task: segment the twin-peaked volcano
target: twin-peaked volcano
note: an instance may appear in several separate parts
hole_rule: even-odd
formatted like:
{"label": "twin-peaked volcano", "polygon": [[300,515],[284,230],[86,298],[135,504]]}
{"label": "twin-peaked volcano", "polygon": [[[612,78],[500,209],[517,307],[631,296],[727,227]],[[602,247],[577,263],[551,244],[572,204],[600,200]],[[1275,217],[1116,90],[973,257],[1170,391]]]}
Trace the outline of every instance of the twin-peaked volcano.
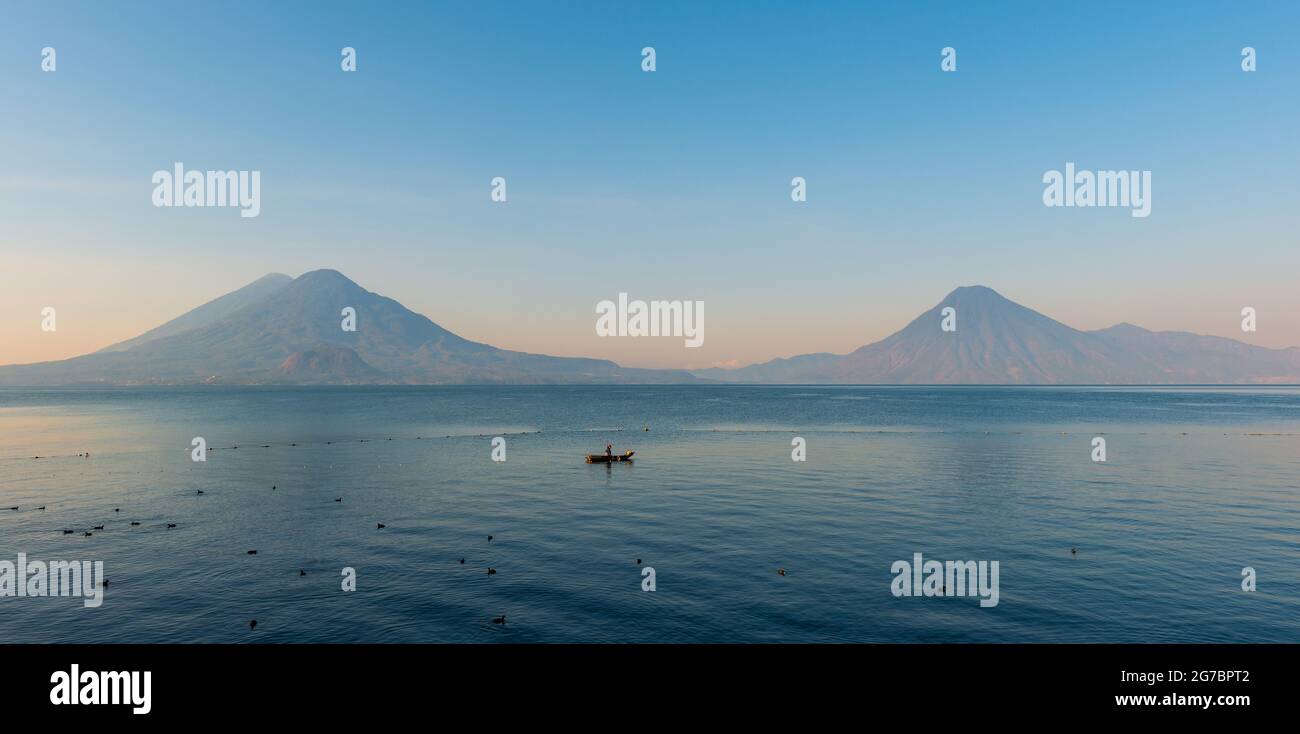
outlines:
{"label": "twin-peaked volcano", "polygon": [[[247,384],[274,383],[304,384],[631,383],[688,382],[696,380],[684,371],[623,368],[607,360],[553,357],[505,350],[461,338],[393,300],[364,289],[335,270],[317,270],[293,279],[273,274],[134,339],[89,355],[61,361],[0,368],[0,384],[178,384],[208,382]],[[348,306],[356,310],[356,331],[342,330],[342,310]]]}
{"label": "twin-peaked volcano", "polygon": [[[711,369],[694,372],[697,376],[729,381],[776,383],[909,384],[1179,384],[1300,383],[1300,349],[1267,349],[1228,339],[1177,332],[1152,332],[1127,324],[1090,332],[1079,331],[1011,301],[986,286],[959,287],[895,334],[845,355],[820,353],[775,360],[738,369]],[[956,311],[956,331],[946,332],[940,328],[946,306]]]}

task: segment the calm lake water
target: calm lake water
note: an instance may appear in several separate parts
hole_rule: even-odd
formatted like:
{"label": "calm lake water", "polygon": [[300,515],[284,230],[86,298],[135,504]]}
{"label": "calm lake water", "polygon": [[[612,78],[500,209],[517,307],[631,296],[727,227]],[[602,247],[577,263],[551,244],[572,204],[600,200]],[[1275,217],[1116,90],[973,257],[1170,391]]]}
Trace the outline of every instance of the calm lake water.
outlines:
{"label": "calm lake water", "polygon": [[[0,560],[102,560],[111,583],[98,610],[69,598],[0,598],[0,641],[23,642],[1300,642],[1300,388],[1200,389],[601,386],[597,387],[491,387],[0,389],[0,507],[0,543]],[[975,598],[895,598],[890,565],[918,552],[933,560],[996,560],[1000,563],[999,605],[982,609]],[[609,443],[638,452],[631,465],[587,465],[582,458]],[[204,464],[191,461],[191,439],[199,435],[213,448]],[[638,559],[655,569],[656,591],[644,592]],[[492,436],[506,437],[506,462],[491,461]],[[807,439],[807,462],[791,461],[793,436]],[[340,590],[342,568],[356,568],[357,591]],[[1106,438],[1107,462],[1092,462],[1092,438]],[[1257,591],[1242,591],[1242,568],[1258,572]]]}

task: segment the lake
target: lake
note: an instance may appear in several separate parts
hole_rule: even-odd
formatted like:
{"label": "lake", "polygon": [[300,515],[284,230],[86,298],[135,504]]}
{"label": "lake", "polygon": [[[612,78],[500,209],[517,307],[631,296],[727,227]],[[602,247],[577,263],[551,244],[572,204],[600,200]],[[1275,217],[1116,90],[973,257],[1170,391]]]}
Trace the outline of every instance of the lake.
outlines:
{"label": "lake", "polygon": [[[333,387],[189,387],[0,389],[0,560],[100,560],[111,583],[98,609],[73,598],[0,597],[0,639],[9,642],[1300,642],[1300,388],[990,388],[986,387],[705,386]],[[1000,563],[998,604],[983,608],[973,596],[895,597],[891,567],[917,553],[928,559]],[[630,464],[592,465],[583,459],[612,442],[615,451],[636,450]],[[193,438],[204,437],[208,460],[192,461]],[[492,438],[505,438],[505,461],[492,461]],[[804,438],[807,461],[792,461],[793,438]],[[355,569],[356,591],[341,590],[343,568]],[[1093,438],[1105,439],[1106,461],[1093,461]],[[1241,588],[1246,566],[1258,575],[1254,592]],[[655,591],[643,591],[645,567],[654,568]]]}

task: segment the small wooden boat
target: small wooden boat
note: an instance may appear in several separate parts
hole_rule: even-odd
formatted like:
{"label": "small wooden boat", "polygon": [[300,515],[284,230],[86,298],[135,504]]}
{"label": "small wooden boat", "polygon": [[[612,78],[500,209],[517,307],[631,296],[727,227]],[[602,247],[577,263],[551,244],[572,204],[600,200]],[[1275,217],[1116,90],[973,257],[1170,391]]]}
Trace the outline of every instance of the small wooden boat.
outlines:
{"label": "small wooden boat", "polygon": [[586,455],[586,463],[601,463],[624,462],[631,462],[635,451],[627,451],[620,455],[616,455],[608,456],[604,454],[590,455]]}

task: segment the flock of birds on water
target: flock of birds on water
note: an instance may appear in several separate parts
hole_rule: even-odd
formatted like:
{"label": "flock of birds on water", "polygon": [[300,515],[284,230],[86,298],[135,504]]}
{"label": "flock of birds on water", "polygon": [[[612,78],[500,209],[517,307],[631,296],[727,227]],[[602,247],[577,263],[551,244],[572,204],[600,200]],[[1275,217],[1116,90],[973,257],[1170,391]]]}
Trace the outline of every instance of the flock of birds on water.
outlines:
{"label": "flock of birds on water", "polygon": [[[63,529],[62,535],[71,535],[81,531],[84,537],[93,537],[93,531],[102,531],[106,527],[101,524],[92,526],[87,530]],[[492,618],[492,623],[498,625],[506,625],[506,615],[502,614]],[[250,631],[256,630],[258,623],[256,618],[248,621],[248,627]],[[489,566],[486,570],[486,575],[497,575],[496,568]],[[178,528],[178,523],[164,523],[167,529]],[[388,526],[381,522],[377,524],[376,530],[383,530]],[[257,555],[258,551],[254,549],[248,549],[245,555]],[[90,458],[90,452],[76,454],[80,458]],[[304,577],[308,574],[305,569],[299,568],[299,577]],[[103,578],[102,585],[105,589],[109,587],[109,579]],[[196,490],[195,497],[207,494],[202,489]],[[465,556],[458,559],[458,565],[465,565],[466,561]],[[490,544],[496,537],[490,534],[485,537]],[[139,521],[130,521],[129,526],[141,526]],[[54,457],[36,455],[33,459],[46,459]],[[20,506],[10,506],[8,510],[15,511],[20,510]],[[342,503],[343,497],[335,497],[334,503]],[[46,511],[46,506],[42,505],[35,509],[39,511]],[[263,448],[271,448],[271,444],[258,444]],[[786,575],[785,569],[779,569],[780,576]],[[113,513],[121,513],[121,508],[114,508]],[[238,444],[227,448],[231,450],[238,449]],[[367,443],[370,439],[359,439],[360,443]],[[641,565],[643,560],[637,557],[636,564]],[[273,484],[271,490],[276,491],[279,486]],[[292,442],[289,446],[299,446],[298,442]],[[331,445],[334,441],[325,441],[324,444]],[[221,447],[207,449],[214,452]],[[386,440],[392,441],[391,437]],[[416,439],[421,440],[422,436]]]}
{"label": "flock of birds on water", "polygon": [[[83,537],[92,537],[95,530],[104,530],[105,526],[102,524],[93,526],[83,532]],[[493,624],[506,625],[506,615],[499,615],[492,619]],[[248,624],[250,631],[256,629],[258,623],[256,619],[250,620]],[[62,535],[71,535],[80,531],[71,529],[63,529]],[[487,567],[486,575],[496,575],[497,571],[494,567]],[[246,551],[246,555],[257,555],[259,550],[251,549]],[[384,530],[388,526],[383,523],[377,523],[377,530]],[[304,577],[308,574],[305,569],[299,568],[299,577]],[[101,581],[104,588],[109,588],[109,579],[105,578]],[[167,529],[178,527],[178,523],[165,523]],[[487,542],[491,543],[495,539],[495,535],[487,535]],[[6,509],[16,511],[20,510],[20,506],[11,506]],[[131,521],[129,526],[141,526],[139,521]],[[462,556],[458,562],[461,566],[466,563],[466,559]],[[34,508],[39,511],[47,510],[45,505]],[[205,494],[204,490],[196,490],[196,496]],[[334,499],[335,503],[342,503],[342,496]],[[643,562],[639,557],[635,562],[639,565]],[[114,513],[120,513],[120,508],[114,508]],[[278,485],[272,485],[272,490],[276,490]]]}

